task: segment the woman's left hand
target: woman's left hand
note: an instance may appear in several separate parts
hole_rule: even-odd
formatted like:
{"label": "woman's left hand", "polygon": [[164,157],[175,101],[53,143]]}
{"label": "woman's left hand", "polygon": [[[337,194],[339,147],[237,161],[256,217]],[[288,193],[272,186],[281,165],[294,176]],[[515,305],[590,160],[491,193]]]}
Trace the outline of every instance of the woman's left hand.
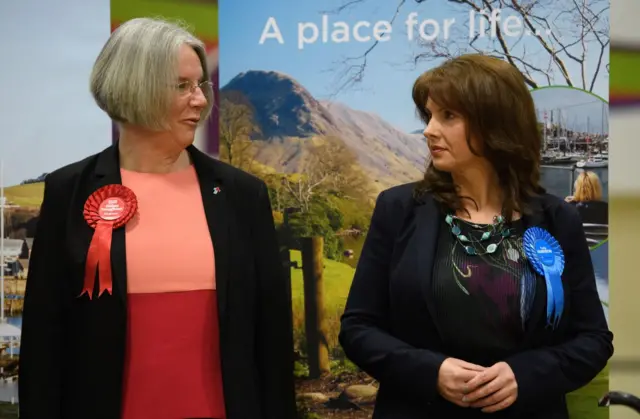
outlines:
{"label": "woman's left hand", "polygon": [[482,412],[489,413],[499,411],[508,407],[516,401],[518,394],[518,386],[513,372],[510,366],[504,362],[500,362],[487,369],[477,375],[467,383],[468,392],[463,398],[463,402],[469,403],[469,407],[482,408]]}

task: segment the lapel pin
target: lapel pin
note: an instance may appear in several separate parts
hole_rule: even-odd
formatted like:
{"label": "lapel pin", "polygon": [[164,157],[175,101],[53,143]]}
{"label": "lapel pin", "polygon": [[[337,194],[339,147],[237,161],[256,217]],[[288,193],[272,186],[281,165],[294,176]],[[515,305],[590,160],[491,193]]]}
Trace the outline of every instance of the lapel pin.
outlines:
{"label": "lapel pin", "polygon": [[214,195],[216,195],[220,193],[221,191],[220,187],[214,187],[213,192]]}

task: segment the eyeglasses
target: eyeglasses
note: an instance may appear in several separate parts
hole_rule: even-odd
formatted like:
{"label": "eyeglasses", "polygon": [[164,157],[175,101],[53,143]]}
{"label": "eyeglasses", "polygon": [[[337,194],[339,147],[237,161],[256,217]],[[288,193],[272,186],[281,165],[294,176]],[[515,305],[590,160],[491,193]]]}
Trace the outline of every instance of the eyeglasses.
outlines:
{"label": "eyeglasses", "polygon": [[213,91],[213,83],[209,81],[205,81],[197,83],[190,81],[185,81],[177,84],[176,89],[181,96],[193,95],[198,87],[206,97],[211,98]]}

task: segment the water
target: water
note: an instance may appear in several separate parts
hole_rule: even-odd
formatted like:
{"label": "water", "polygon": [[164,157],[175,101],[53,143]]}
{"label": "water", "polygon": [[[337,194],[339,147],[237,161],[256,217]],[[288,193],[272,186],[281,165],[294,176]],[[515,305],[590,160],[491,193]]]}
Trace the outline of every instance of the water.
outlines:
{"label": "water", "polygon": [[20,315],[16,315],[18,316],[11,316],[7,318],[7,323],[20,328],[22,327],[22,316]]}
{"label": "water", "polygon": [[9,402],[13,401],[14,403],[18,403],[18,385],[17,381],[8,382],[0,382],[0,401],[5,402]]}
{"label": "water", "polygon": [[[18,385],[17,381],[13,381],[9,382],[0,381],[0,401],[5,402],[10,402],[13,400],[16,404],[18,401]],[[15,326],[21,328],[22,324],[22,318],[20,314],[16,316],[7,317],[7,323]],[[14,348],[12,352],[16,355],[20,354],[19,353],[19,348]]]}
{"label": "water", "polygon": [[[11,325],[15,326],[21,329],[22,325],[22,316],[20,315],[17,315],[13,316],[9,316],[6,318],[6,322]],[[19,355],[19,348],[13,348],[12,353],[18,355]]]}
{"label": "water", "polygon": [[[564,198],[572,194],[574,181],[583,169],[574,169],[572,174],[572,168],[561,166],[544,166],[541,170],[541,183],[546,188],[548,193]],[[608,168],[596,168],[588,170],[597,174],[603,186],[603,200],[608,202]]]}

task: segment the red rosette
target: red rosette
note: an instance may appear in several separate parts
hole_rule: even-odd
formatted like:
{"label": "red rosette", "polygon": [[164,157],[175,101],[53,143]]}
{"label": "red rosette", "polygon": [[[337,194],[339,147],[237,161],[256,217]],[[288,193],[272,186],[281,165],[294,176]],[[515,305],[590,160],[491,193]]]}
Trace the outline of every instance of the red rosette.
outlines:
{"label": "red rosette", "polygon": [[80,296],[87,294],[90,300],[92,298],[97,271],[99,283],[99,297],[105,292],[112,293],[113,284],[111,266],[111,253],[112,231],[122,227],[134,216],[137,210],[137,199],[134,193],[128,188],[119,184],[111,184],[96,190],[85,202],[83,214],[89,226],[95,229],[88,251],[85,268],[84,285]]}

